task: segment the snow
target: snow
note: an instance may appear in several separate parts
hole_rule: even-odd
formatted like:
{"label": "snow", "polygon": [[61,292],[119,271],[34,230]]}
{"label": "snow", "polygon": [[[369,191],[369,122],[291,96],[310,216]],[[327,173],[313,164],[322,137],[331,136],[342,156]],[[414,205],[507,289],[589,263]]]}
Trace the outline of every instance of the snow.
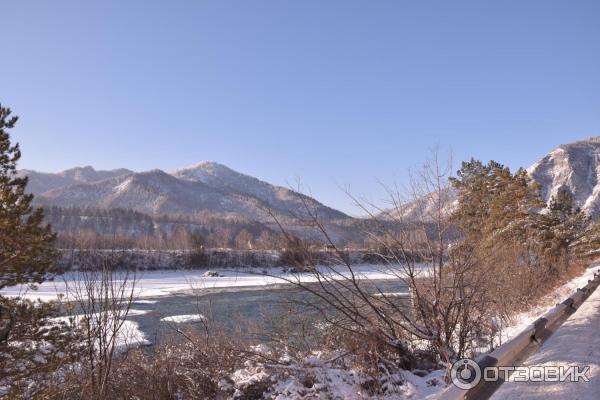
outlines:
{"label": "snow", "polygon": [[[502,343],[509,341],[521,332],[555,305],[567,299],[579,288],[583,287],[593,278],[595,273],[600,271],[600,262],[597,261],[589,266],[583,274],[567,282],[544,297],[534,306],[527,311],[513,317],[513,324],[503,328],[502,335]],[[503,384],[492,398],[496,400],[507,399],[542,399],[546,400],[543,394],[536,395],[534,389],[530,392],[524,392],[522,396],[518,394],[525,384],[512,382]],[[595,292],[563,326],[564,327],[577,315],[585,311],[581,310],[598,308],[600,297],[600,289]],[[538,358],[544,351],[554,341],[561,331],[562,327],[542,346],[541,351],[528,359],[526,365],[544,365],[540,363],[531,361]],[[600,315],[595,321],[589,320],[584,328],[591,331],[591,335],[596,335],[600,326]],[[556,397],[551,397],[547,400],[569,398],[581,400],[598,399],[597,395],[590,397],[578,397],[577,394],[566,396],[564,392]],[[548,364],[554,366],[564,365],[553,355]],[[438,392],[423,398],[430,399],[437,399],[442,392],[438,387]],[[550,390],[559,393],[562,391],[558,387],[567,383],[555,383],[556,387]],[[565,345],[566,355],[571,351],[568,339]],[[600,359],[600,344],[598,342],[597,359]],[[517,389],[506,389],[512,385]],[[588,337],[581,341],[591,341]]]}
{"label": "snow", "polygon": [[537,305],[531,307],[525,312],[519,314],[513,317],[513,323],[507,327],[504,327],[502,333],[502,343],[510,340],[528,327],[527,326],[547,312],[550,308],[566,299],[578,289],[583,287],[587,284],[589,280],[593,279],[595,273],[600,271],[600,262],[596,262],[588,267],[582,275],[567,282],[544,297],[539,301]]}
{"label": "snow", "polygon": [[[331,398],[358,399],[366,398],[362,385],[367,378],[362,372],[327,364],[326,357],[315,355],[295,364],[284,366],[248,365],[231,375],[234,390],[243,391],[244,387],[268,378],[273,380],[273,398],[282,400],[302,397],[302,393],[314,394],[315,398],[336,394]],[[592,366],[592,373],[600,373],[600,368],[594,359],[600,359],[600,337],[597,333],[600,322],[600,291],[598,289],[543,347],[541,351],[527,362],[537,365],[578,363]],[[273,270],[268,271],[272,276],[244,271],[220,271],[222,277],[204,277],[204,271],[159,271],[143,272],[138,283],[139,294],[143,299],[136,300],[133,304],[152,304],[157,300],[147,300],[142,297],[164,296],[200,288],[235,288],[253,286],[265,286],[284,283],[282,279],[298,277],[305,283],[315,278],[308,274],[294,274]],[[445,387],[443,380],[445,370],[438,370],[421,377],[407,371],[397,371],[390,374],[385,383],[387,393],[381,399],[435,399]],[[515,317],[512,325],[504,328],[503,341],[509,340],[542,315],[552,306],[566,299],[579,287],[583,287],[596,271],[600,270],[600,262],[591,266],[580,276],[566,283],[542,299],[537,306]],[[22,288],[15,287],[5,289],[2,294],[23,294],[31,298],[39,297],[46,300],[54,298],[66,289],[63,281],[43,283],[37,291],[21,292]],[[124,347],[149,343],[135,321],[127,320],[118,336],[118,347]],[[365,265],[356,267],[361,279],[398,279],[395,275],[384,266]],[[201,321],[203,317],[199,314],[170,315],[161,319],[165,322],[180,323]],[[539,385],[528,385],[526,390],[531,390],[531,396],[513,397],[509,395],[496,398],[538,399]],[[584,383],[581,387],[568,388],[576,394],[568,398],[592,399],[584,393]],[[314,381],[314,385],[308,389],[298,371],[302,371]],[[557,387],[547,389],[556,394],[557,398],[565,398],[561,388]],[[523,390],[524,384],[510,383],[503,386],[501,391],[517,385],[519,391]],[[149,311],[132,309],[128,316],[141,315]],[[597,388],[600,382],[592,377],[592,382]],[[404,294],[391,292],[385,296]],[[296,373],[284,373],[286,368]],[[72,274],[65,279],[74,279]],[[264,350],[256,348],[257,353]]]}
{"label": "snow", "polygon": [[177,315],[161,318],[161,321],[165,322],[176,323],[186,323],[197,322],[205,320],[205,316],[198,314],[185,314],[183,315]]}
{"label": "snow", "polygon": [[144,315],[148,313],[149,312],[148,310],[144,310],[130,309],[127,314],[128,317]]}
{"label": "snow", "polygon": [[20,174],[29,175],[36,195],[36,203],[49,205],[96,208],[116,208],[129,209],[148,214],[179,214],[191,216],[197,213],[210,212],[211,214],[224,216],[228,215],[241,217],[255,221],[274,222],[264,210],[268,208],[287,215],[290,210],[302,210],[305,201],[316,210],[320,218],[348,218],[345,214],[324,206],[312,198],[300,197],[297,193],[283,187],[273,185],[233,170],[215,162],[203,162],[188,168],[179,169],[170,174],[158,169],[139,172],[120,170],[101,173],[107,179],[99,179],[100,172],[90,168],[91,175],[89,179],[76,179],[58,174],[24,171]]}
{"label": "snow", "polygon": [[600,136],[560,146],[527,169],[528,174],[540,185],[543,199],[547,202],[561,190],[568,189],[574,196],[576,205],[589,215],[597,216],[600,211],[600,164],[599,160],[600,150]]}
{"label": "snow", "polygon": [[435,371],[422,378],[407,371],[400,370],[394,371],[385,371],[381,381],[383,394],[375,395],[368,393],[366,388],[371,378],[363,372],[330,364],[331,357],[326,357],[322,354],[317,353],[297,363],[287,365],[279,364],[275,365],[257,364],[250,362],[243,368],[236,371],[230,376],[237,396],[243,396],[244,389],[258,382],[273,382],[268,397],[279,400],[319,398],[352,400],[367,399],[395,400],[406,399],[427,399],[444,387],[443,380],[445,371]]}
{"label": "snow", "polygon": [[[281,272],[281,270],[271,269],[267,274],[228,270],[219,270],[221,277],[211,277],[203,276],[205,271],[146,271],[138,275],[136,285],[136,298],[169,296],[175,293],[188,292],[204,289],[255,287],[274,285],[286,283],[285,279],[293,280],[298,279],[304,283],[317,281],[315,276],[309,273],[302,273],[298,274]],[[53,281],[46,281],[39,285],[35,291],[23,285],[5,288],[0,291],[1,295],[48,301],[67,295],[69,285],[73,288],[73,281],[77,279],[77,273],[68,273],[57,278]],[[390,270],[388,266],[374,265],[360,265],[353,268],[360,279],[371,280],[383,280],[398,279],[398,271]],[[343,267],[336,268],[336,270],[347,276]]]}
{"label": "snow", "polygon": [[159,301],[157,300],[143,299],[139,299],[132,302],[135,304],[155,304]]}
{"label": "snow", "polygon": [[140,330],[139,326],[135,321],[125,320],[121,328],[118,333],[116,341],[116,349],[123,349],[131,347],[135,347],[143,345],[147,345],[151,343],[146,337],[144,333]]}
{"label": "snow", "polygon": [[378,297],[388,298],[393,297],[406,297],[410,296],[410,292],[406,291],[402,291],[404,292],[388,292],[376,293],[375,296]]}
{"label": "snow", "polygon": [[[125,320],[118,331],[115,338],[115,348],[119,351],[124,350],[128,348],[151,344],[145,335],[140,329],[138,323],[134,321]],[[84,316],[81,313],[76,315],[52,318],[55,321],[59,321],[69,323],[73,322],[73,325],[78,325]],[[142,315],[148,312],[144,310],[129,310],[127,317],[139,315]],[[92,324],[99,318],[99,314],[94,314],[94,318],[91,318]]]}
{"label": "snow", "polygon": [[580,307],[542,346],[538,352],[533,355],[525,362],[525,366],[576,366],[582,368],[589,365],[589,382],[514,382],[512,379],[502,385],[492,398],[497,400],[502,399],[522,399],[533,400],[537,399],[550,400],[574,399],[583,400],[597,400],[600,396],[600,337],[599,333],[600,323],[600,289],[596,289],[593,293]]}
{"label": "snow", "polygon": [[118,194],[126,191],[131,184],[132,183],[131,179],[127,179],[122,182],[115,187],[115,193]]}

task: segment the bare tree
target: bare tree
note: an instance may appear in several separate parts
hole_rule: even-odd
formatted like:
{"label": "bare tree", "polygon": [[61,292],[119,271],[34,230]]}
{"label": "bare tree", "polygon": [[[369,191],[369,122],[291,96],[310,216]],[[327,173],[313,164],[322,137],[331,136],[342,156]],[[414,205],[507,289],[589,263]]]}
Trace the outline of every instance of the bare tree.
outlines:
{"label": "bare tree", "polygon": [[68,296],[66,300],[73,303],[76,314],[73,319],[82,332],[84,353],[83,362],[84,375],[88,380],[87,384],[82,385],[86,390],[85,397],[101,399],[106,397],[107,388],[110,383],[113,362],[119,346],[127,346],[133,333],[128,330],[126,320],[136,293],[137,278],[136,273],[126,270],[117,270],[117,255],[111,252],[107,254],[89,250],[82,259],[81,264],[74,280],[66,281],[68,285]]}
{"label": "bare tree", "polygon": [[[313,296],[302,304],[314,308],[329,326],[339,331],[351,334],[390,351],[403,363],[410,363],[409,348],[429,347],[448,365],[455,358],[472,349],[482,320],[486,318],[485,309],[488,298],[485,294],[487,275],[473,271],[477,263],[470,254],[458,254],[451,251],[454,230],[447,217],[452,210],[453,198],[448,179],[452,170],[451,160],[442,161],[434,150],[431,160],[425,163],[421,169],[412,175],[407,189],[387,188],[392,205],[391,209],[382,209],[349,195],[369,216],[375,229],[366,232],[374,246],[376,255],[386,262],[380,271],[392,282],[409,289],[411,302],[396,293],[388,293],[365,279],[360,270],[348,260],[328,232],[328,228],[310,206],[304,202],[307,222],[319,232],[335,256],[335,262],[319,264],[308,249],[304,249],[304,270],[310,270],[310,283],[300,275],[285,280]],[[275,216],[271,214],[290,243],[297,243]]]}

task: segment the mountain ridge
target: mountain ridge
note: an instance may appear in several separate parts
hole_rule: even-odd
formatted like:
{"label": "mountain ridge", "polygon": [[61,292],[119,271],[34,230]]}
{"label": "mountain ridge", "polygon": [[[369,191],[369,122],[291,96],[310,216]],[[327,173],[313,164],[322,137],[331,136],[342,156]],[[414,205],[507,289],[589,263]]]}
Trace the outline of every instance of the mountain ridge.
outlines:
{"label": "mountain ridge", "polygon": [[[573,195],[575,206],[580,208],[587,214],[593,218],[600,216],[600,135],[559,145],[530,166],[526,170],[532,180],[540,185],[542,199],[548,204],[553,196],[557,195],[560,190],[567,190]],[[383,219],[409,220],[414,219],[427,219],[427,215],[431,214],[433,205],[428,202],[422,202],[415,200],[398,209],[383,210],[378,216]],[[448,209],[443,212],[448,215],[455,205],[458,197],[456,192],[451,186],[445,193],[449,204]]]}
{"label": "mountain ridge", "polygon": [[540,184],[542,199],[547,202],[561,190],[569,190],[574,197],[575,205],[579,207],[587,214],[593,217],[600,215],[600,136],[597,136],[558,146],[528,168],[527,172],[533,180]]}
{"label": "mountain ridge", "polygon": [[[325,221],[353,219],[344,213],[296,191],[269,183],[252,176],[241,173],[215,161],[202,161],[195,164],[168,172],[158,169],[136,172],[127,169],[97,170],[90,166],[72,168],[58,173],[47,173],[30,170],[22,170],[18,173],[29,177],[28,191],[35,193],[35,204],[95,208],[128,208],[153,215],[166,213],[185,214],[210,213],[220,216],[236,216],[259,221],[272,221],[271,211],[279,218],[298,221],[306,215],[305,207],[309,208]],[[600,135],[558,146],[526,169],[533,181],[540,183],[542,199],[547,202],[561,190],[569,190],[574,196],[575,204],[592,217],[600,216]],[[429,208],[426,204],[423,210],[413,204],[408,204],[404,210],[386,210],[380,215],[390,217],[400,213],[411,218],[417,218]],[[452,199],[456,197],[450,191],[447,195]]]}
{"label": "mountain ridge", "polygon": [[153,215],[170,213],[179,214],[213,213],[220,216],[238,216],[259,221],[263,221],[270,218],[268,209],[283,218],[288,217],[292,219],[296,216],[306,216],[305,208],[308,207],[326,220],[342,219],[349,218],[346,214],[325,205],[310,197],[287,188],[271,184],[254,177],[238,172],[226,166],[213,161],[203,161],[188,167],[181,168],[169,173],[159,169],[137,172],[126,169],[117,169],[108,171],[96,170],[92,167],[76,167],[54,174],[22,169],[18,174],[29,176],[28,191],[34,193],[36,205],[93,208],[126,208]]}

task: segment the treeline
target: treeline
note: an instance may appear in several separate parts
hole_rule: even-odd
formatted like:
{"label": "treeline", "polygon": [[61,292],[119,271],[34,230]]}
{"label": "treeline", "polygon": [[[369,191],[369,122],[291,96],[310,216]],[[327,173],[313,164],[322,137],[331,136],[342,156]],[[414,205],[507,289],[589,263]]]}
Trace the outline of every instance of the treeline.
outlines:
{"label": "treeline", "polygon": [[[90,248],[111,249],[186,250],[194,247],[199,237],[206,248],[224,248],[242,250],[281,250],[290,247],[286,235],[290,236],[313,248],[324,248],[330,244],[325,236],[315,231],[312,221],[289,219],[281,222],[285,232],[273,220],[269,223],[250,220],[236,216],[216,216],[210,213],[186,214],[169,214],[153,216],[129,209],[87,208],[48,206],[44,208],[45,220],[57,234],[56,244],[59,248],[68,249],[86,247]],[[329,237],[337,247],[354,250],[371,250],[376,253],[381,250],[378,237],[391,232],[398,233],[411,228],[408,224],[392,220],[377,221],[367,218],[348,218],[325,222]]]}
{"label": "treeline", "polygon": [[100,255],[112,257],[112,266],[119,271],[133,270],[138,271],[199,269],[216,268],[230,269],[235,268],[268,268],[279,267],[288,272],[301,272],[308,269],[313,265],[340,265],[340,256],[345,260],[354,264],[380,264],[384,263],[383,259],[376,257],[368,251],[343,250],[339,255],[330,250],[312,250],[289,247],[283,250],[258,250],[208,249],[199,248],[190,250],[123,250],[73,249],[60,251],[60,257],[56,264],[55,272],[79,271],[84,265],[93,265],[89,260]]}
{"label": "treeline", "polygon": [[57,233],[57,246],[64,249],[77,248],[93,248],[177,250],[195,249],[200,241],[204,247],[219,248],[230,248],[244,250],[259,250],[280,249],[285,247],[285,238],[282,234],[267,226],[258,222],[235,217],[223,218],[203,214],[191,215],[179,215],[175,214],[152,216],[132,210],[118,209],[83,208],[67,208],[52,206],[45,208],[45,218]]}
{"label": "treeline", "polygon": [[[50,224],[57,235],[57,247],[65,249],[86,247],[93,248],[175,250],[184,250],[194,248],[200,239],[207,248],[225,248],[241,250],[281,250],[290,246],[286,234],[303,241],[305,245],[317,248],[325,247],[330,244],[323,235],[316,234],[311,221],[291,219],[281,223],[287,231],[285,235],[275,221],[261,222],[233,216],[225,217],[207,213],[188,214],[166,214],[153,216],[130,209],[118,209],[44,206],[45,221]],[[377,249],[379,245],[372,237],[385,231],[399,232],[407,228],[395,221],[375,221],[368,219],[359,219],[349,218],[330,221],[326,223],[330,237],[339,248],[360,249]],[[374,235],[364,235],[371,231]]]}

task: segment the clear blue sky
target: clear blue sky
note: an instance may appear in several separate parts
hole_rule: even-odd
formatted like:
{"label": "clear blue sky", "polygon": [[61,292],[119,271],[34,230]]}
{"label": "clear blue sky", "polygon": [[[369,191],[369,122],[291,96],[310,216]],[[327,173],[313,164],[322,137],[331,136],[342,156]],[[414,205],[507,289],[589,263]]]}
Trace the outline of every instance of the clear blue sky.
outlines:
{"label": "clear blue sky", "polygon": [[485,160],[492,158],[514,167],[528,166],[558,144],[600,134],[600,1],[580,1],[274,1],[41,1],[3,0],[1,7],[0,101],[22,117],[13,137],[23,145],[22,167],[54,172],[80,164],[103,168],[127,167],[136,170],[159,168],[168,170],[211,159],[278,185],[300,178],[325,203],[352,213],[350,202],[337,186],[349,184],[353,192],[377,200],[383,195],[377,181],[403,180],[407,169],[422,162],[433,145],[451,148],[457,161],[473,156]]}

